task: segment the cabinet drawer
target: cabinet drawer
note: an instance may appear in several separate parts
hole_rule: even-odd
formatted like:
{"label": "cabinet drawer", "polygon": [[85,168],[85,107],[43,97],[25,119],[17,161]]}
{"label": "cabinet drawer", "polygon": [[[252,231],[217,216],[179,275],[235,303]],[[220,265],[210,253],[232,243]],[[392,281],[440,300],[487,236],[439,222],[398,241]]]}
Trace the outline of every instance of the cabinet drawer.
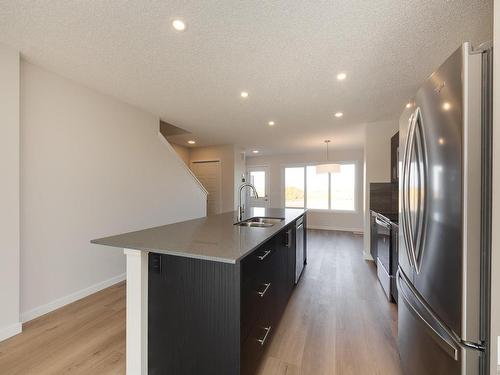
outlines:
{"label": "cabinet drawer", "polygon": [[277,247],[276,244],[276,240],[277,239],[273,238],[267,242],[254,251],[249,255],[242,260],[241,269],[242,274],[241,279],[242,285],[243,285],[251,281],[258,273],[262,273],[264,268],[269,265],[272,257],[276,251]]}
{"label": "cabinet drawer", "polygon": [[241,287],[241,340],[243,340],[248,336],[250,327],[254,324],[260,316],[267,313],[276,302],[274,300],[276,295],[275,291],[278,286],[275,275],[275,270],[278,258],[276,252],[263,264],[259,266],[254,277]]}
{"label": "cabinet drawer", "polygon": [[273,303],[273,299],[272,297],[275,286],[272,282],[263,283],[247,294],[249,295],[242,301],[241,318],[241,341],[245,340],[249,334],[252,327],[258,320],[262,316],[268,314],[268,312]]}
{"label": "cabinet drawer", "polygon": [[241,346],[241,369],[240,373],[243,375],[253,375],[260,363],[260,360],[270,341],[274,333],[275,328],[273,319],[269,314],[265,314],[259,318],[255,325],[252,327],[248,336],[243,342]]}

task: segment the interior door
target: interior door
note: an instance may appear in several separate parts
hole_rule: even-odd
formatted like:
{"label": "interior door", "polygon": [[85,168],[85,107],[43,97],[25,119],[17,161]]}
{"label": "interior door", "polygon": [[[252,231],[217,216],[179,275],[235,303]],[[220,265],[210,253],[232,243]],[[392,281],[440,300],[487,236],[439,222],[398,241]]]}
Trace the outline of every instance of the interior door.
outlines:
{"label": "interior door", "polygon": [[247,207],[270,207],[269,190],[270,183],[269,182],[269,169],[266,165],[261,167],[251,167],[247,168],[247,181],[255,186],[259,197],[256,197],[251,189],[247,189]]}
{"label": "interior door", "polygon": [[207,215],[213,215],[221,213],[222,199],[221,192],[221,174],[220,161],[216,160],[217,161],[193,161],[191,164],[191,169],[195,175],[208,192],[207,199]]}

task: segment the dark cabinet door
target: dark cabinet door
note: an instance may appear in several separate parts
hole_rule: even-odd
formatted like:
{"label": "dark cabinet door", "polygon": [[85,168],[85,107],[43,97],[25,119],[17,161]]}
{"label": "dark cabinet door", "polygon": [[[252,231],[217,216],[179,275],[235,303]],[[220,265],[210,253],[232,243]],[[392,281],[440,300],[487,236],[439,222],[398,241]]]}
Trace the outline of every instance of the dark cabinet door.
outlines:
{"label": "dark cabinet door", "polygon": [[[397,271],[398,266],[398,262],[399,254],[398,256],[399,236],[399,228],[397,224],[391,222],[391,242],[390,246],[391,258],[391,276],[395,276]],[[397,281],[395,277],[391,277],[391,293],[393,298],[396,304],[398,302],[398,298]]]}
{"label": "dark cabinet door", "polygon": [[[241,349],[241,368],[240,375],[254,375],[260,364],[260,361],[265,351],[276,328],[275,321],[271,310],[263,312],[250,331],[250,334],[242,344]],[[268,298],[272,298],[270,294]]]}
{"label": "dark cabinet door", "polygon": [[[286,254],[283,250],[283,232],[278,235],[266,244],[266,251],[272,250],[265,259],[256,264],[253,269],[254,275],[250,287],[242,286],[242,308],[241,312],[242,320],[241,365],[241,374],[246,375],[254,374],[266,347],[275,329],[275,324],[281,313],[285,295],[285,283],[287,268]],[[264,253],[258,248],[257,253]]]}
{"label": "dark cabinet door", "polygon": [[391,182],[394,183],[398,183],[399,179],[399,170],[398,166],[399,156],[399,132],[397,132],[391,139]]}
{"label": "dark cabinet door", "polygon": [[252,281],[242,283],[241,306],[242,327],[241,336],[241,374],[254,374],[260,362],[261,357],[270,341],[286,306],[294,286],[295,276],[295,224],[293,223],[279,233],[262,247],[253,252],[258,256],[269,254],[261,261],[256,261],[252,254],[242,262],[243,273],[249,276],[241,280],[249,279],[250,269],[253,274]]}
{"label": "dark cabinet door", "polygon": [[372,214],[370,216],[370,252],[375,262],[376,265],[377,263],[378,252],[377,249],[377,231],[376,218],[377,217]]}
{"label": "dark cabinet door", "polygon": [[278,236],[278,241],[277,245],[279,250],[275,265],[274,266],[274,277],[276,285],[276,303],[273,308],[274,312],[274,319],[279,320],[287,303],[294,286],[295,262],[294,262],[292,270],[292,262],[295,258],[295,244],[294,227],[290,227],[284,231],[282,236]]}
{"label": "dark cabinet door", "polygon": [[292,291],[294,286],[295,276],[295,255],[296,257],[295,248],[295,226],[293,225],[285,230],[279,244],[280,250],[282,254],[281,259],[282,263],[281,266],[281,274],[282,294],[281,298],[283,307],[285,306]]}
{"label": "dark cabinet door", "polygon": [[[275,276],[276,260],[280,256],[279,251],[278,242],[276,238],[272,238],[248,256],[242,261],[241,268],[241,339],[242,343],[246,339],[259,316],[262,312],[271,290],[276,288]],[[262,298],[266,295],[266,299]]]}
{"label": "dark cabinet door", "polygon": [[161,254],[149,253],[148,293],[148,375],[177,374],[181,375],[198,374],[211,375],[228,374],[237,374],[239,366],[240,322],[238,313],[240,305],[237,268],[232,264]]}

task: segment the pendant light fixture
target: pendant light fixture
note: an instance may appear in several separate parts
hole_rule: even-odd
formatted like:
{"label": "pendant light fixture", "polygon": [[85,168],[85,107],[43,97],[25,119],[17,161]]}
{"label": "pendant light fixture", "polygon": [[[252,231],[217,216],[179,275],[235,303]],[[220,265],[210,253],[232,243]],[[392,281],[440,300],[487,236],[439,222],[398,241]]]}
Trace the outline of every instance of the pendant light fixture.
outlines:
{"label": "pendant light fixture", "polygon": [[[332,164],[324,164],[316,166],[316,173],[318,174],[331,173],[339,173],[340,171],[340,166],[341,165],[332,163]],[[326,145],[326,162],[328,163],[329,161],[329,146],[330,140],[325,140],[324,142]]]}

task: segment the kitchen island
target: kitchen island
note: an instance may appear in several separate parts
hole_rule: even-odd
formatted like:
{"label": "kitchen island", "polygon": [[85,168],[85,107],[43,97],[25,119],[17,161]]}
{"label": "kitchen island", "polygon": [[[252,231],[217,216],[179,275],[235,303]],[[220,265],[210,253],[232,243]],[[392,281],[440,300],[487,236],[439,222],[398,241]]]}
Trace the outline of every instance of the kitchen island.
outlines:
{"label": "kitchen island", "polygon": [[[293,290],[296,278],[296,241],[305,235],[305,211],[301,209],[273,209],[256,208],[248,210],[243,220],[247,222],[237,226],[236,213],[231,212],[94,240],[93,243],[123,248],[127,258],[127,374],[251,374],[255,371]],[[305,240],[301,242],[301,262],[306,262]],[[301,229],[297,237],[297,226]]]}

